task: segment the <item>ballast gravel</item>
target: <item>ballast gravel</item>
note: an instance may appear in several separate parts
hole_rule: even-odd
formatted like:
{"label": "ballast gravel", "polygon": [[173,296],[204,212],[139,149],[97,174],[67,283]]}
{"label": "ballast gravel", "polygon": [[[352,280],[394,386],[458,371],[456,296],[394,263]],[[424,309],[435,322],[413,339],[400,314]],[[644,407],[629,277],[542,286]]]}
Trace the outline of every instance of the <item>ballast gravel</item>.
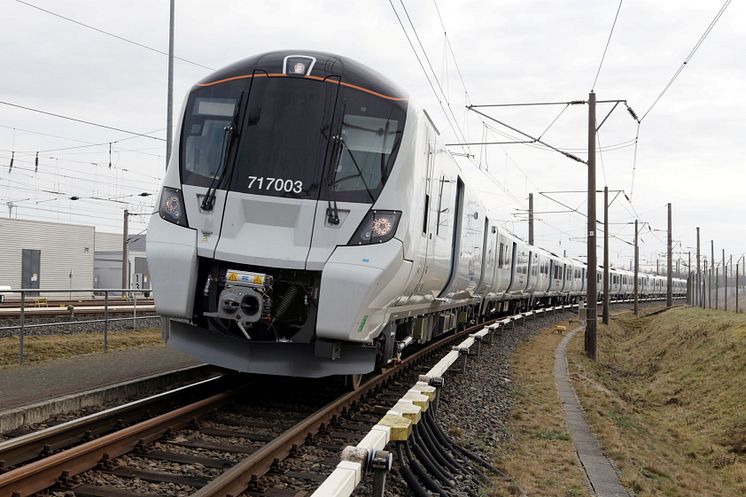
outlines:
{"label": "ballast gravel", "polygon": [[492,345],[482,344],[480,356],[473,355],[476,348],[472,347],[472,355],[468,356],[466,372],[461,372],[462,358],[454,365],[446,376],[444,386],[441,392],[438,413],[438,421],[445,432],[449,433],[456,442],[477,453],[487,461],[494,460],[507,436],[506,425],[510,411],[513,395],[512,376],[508,358],[521,343],[533,337],[546,327],[570,319],[577,321],[577,312],[559,312],[554,315],[543,316],[535,319],[531,317],[499,329],[492,337]]}

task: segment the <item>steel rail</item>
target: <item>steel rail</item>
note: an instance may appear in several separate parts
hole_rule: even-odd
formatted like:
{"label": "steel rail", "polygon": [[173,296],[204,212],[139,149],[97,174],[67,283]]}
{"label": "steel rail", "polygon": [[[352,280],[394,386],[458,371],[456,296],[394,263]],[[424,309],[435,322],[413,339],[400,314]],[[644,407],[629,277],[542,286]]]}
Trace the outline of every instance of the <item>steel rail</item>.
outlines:
{"label": "steel rail", "polygon": [[399,363],[367,381],[357,390],[345,394],[300,422],[278,437],[229,469],[217,478],[194,493],[191,497],[224,497],[240,495],[245,491],[249,484],[268,472],[274,463],[287,457],[294,447],[302,445],[305,439],[315,434],[335,417],[343,413],[349,406],[429,354],[474,331],[495,322],[491,320],[464,329],[427,346],[404,359]]}
{"label": "steel rail", "polygon": [[[188,405],[44,458],[0,475],[0,497],[25,497],[48,488],[66,477],[71,477],[95,467],[105,458],[113,459],[129,452],[141,444],[152,442],[162,437],[167,431],[181,429],[200,416],[216,409],[229,401],[237,390],[231,390]],[[244,491],[250,483],[267,473],[276,461],[282,460],[289,455],[294,447],[301,446],[308,437],[313,435],[355,403],[426,356],[495,321],[489,320],[444,337],[440,340],[427,345],[365,382],[358,390],[346,393],[304,419],[197,491],[192,497],[225,497],[238,495]]]}
{"label": "steel rail", "polygon": [[[26,309],[43,308],[48,308],[65,307],[68,305],[74,305],[77,309],[89,306],[99,306],[104,304],[104,298],[96,299],[72,299],[56,300],[46,296],[46,305],[41,307],[34,307],[32,297],[28,297],[27,302],[29,304]],[[21,299],[10,299],[6,298],[4,302],[0,302],[0,309],[7,308],[16,308],[20,306]],[[133,300],[121,300],[113,299],[111,305],[132,305]],[[152,305],[155,301],[151,298],[140,298],[137,305]]]}
{"label": "steel rail", "polygon": [[142,443],[148,443],[159,439],[169,430],[181,429],[198,417],[218,408],[233,397],[237,391],[231,390],[210,397],[115,432],[0,475],[0,497],[25,497],[48,488],[56,483],[63,476],[73,476],[93,468],[106,457],[112,459],[120,456],[132,450]]}
{"label": "steel rail", "polygon": [[146,410],[172,409],[172,403],[185,396],[199,394],[202,390],[215,387],[226,380],[226,375],[219,375],[140,399],[25,435],[0,442],[0,460],[6,468],[20,465],[41,456],[45,452],[60,450],[112,431],[115,425],[135,422],[140,419]]}

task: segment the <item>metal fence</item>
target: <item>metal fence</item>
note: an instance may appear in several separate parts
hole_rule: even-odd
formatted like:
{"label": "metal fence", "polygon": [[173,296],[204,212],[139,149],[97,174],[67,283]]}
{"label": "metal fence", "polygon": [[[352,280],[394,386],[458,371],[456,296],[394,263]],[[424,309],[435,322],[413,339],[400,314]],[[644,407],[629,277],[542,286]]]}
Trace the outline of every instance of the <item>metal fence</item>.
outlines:
{"label": "metal fence", "polygon": [[742,312],[746,306],[746,264],[742,259],[735,263],[728,263],[716,265],[714,269],[709,266],[698,273],[694,272],[690,274],[690,305],[703,308],[717,309],[736,312]]}
{"label": "metal fence", "polygon": [[[131,321],[133,329],[137,329],[139,321],[146,319],[151,320],[159,318],[152,309],[140,307],[140,315],[138,315],[138,296],[141,300],[146,296],[152,295],[152,289],[67,289],[0,289],[0,295],[6,303],[18,302],[18,308],[4,307],[5,312],[0,318],[18,318],[18,325],[0,326],[0,331],[17,330],[19,341],[18,361],[19,365],[24,365],[24,342],[26,331],[40,328],[61,327],[85,324],[101,324],[103,329],[103,351],[108,353],[109,345],[109,328],[111,323]],[[54,303],[67,303],[64,307],[68,314],[69,319],[65,321],[57,321],[31,324],[25,323],[32,313],[31,309],[49,309]],[[73,320],[76,309],[72,301],[81,299],[80,294],[90,295],[90,302],[100,302],[100,305],[79,306],[78,310],[88,312],[98,307],[103,307],[103,318],[93,319]],[[111,317],[110,313],[121,311],[121,303],[127,303],[132,310],[132,315],[124,317]],[[50,294],[70,295],[77,294],[77,296],[66,300],[47,300]],[[49,317],[41,313],[38,317]],[[18,310],[17,317],[13,311]],[[116,294],[116,299],[111,299]]]}

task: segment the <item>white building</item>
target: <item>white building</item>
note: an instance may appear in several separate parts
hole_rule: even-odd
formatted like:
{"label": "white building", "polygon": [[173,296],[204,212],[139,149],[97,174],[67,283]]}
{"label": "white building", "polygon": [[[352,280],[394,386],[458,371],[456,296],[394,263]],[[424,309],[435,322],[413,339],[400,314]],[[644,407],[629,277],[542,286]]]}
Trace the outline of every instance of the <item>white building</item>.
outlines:
{"label": "white building", "polygon": [[[96,232],[96,246],[94,262],[94,288],[107,288],[112,289],[121,288],[122,284],[122,234]],[[145,254],[145,234],[129,236],[128,247],[128,265],[129,273],[128,280],[130,288],[146,289],[151,287]]]}
{"label": "white building", "polygon": [[[88,226],[16,219],[0,219],[0,287],[55,290],[74,289],[121,288],[122,234],[97,232],[93,226]],[[145,235],[130,236],[128,247],[129,282],[131,287],[150,288],[149,276],[145,256]],[[68,294],[45,294],[49,296],[68,296]],[[87,292],[74,294],[78,296],[91,295]]]}
{"label": "white building", "polygon": [[0,219],[0,286],[9,286],[13,289],[29,288],[64,289],[76,288],[85,289],[93,287],[93,266],[95,247],[95,228],[91,226],[73,225],[39,221],[12,219]]}

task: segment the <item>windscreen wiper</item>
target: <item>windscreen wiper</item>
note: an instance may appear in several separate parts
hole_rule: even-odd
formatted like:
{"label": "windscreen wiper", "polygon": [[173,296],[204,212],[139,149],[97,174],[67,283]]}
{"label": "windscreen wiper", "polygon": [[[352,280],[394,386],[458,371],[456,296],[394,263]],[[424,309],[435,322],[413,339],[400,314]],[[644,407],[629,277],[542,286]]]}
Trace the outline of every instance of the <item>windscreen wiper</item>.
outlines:
{"label": "windscreen wiper", "polygon": [[[329,189],[330,197],[327,201],[327,220],[330,224],[337,225],[340,223],[339,215],[339,211],[336,200],[335,191],[335,187],[336,183],[332,181],[327,181],[327,185],[331,188]],[[337,145],[341,140],[341,135],[332,136],[332,140],[336,142],[333,149],[330,163],[333,171],[335,171],[332,179],[336,177],[336,173],[334,164],[336,164],[338,155],[339,145]],[[327,177],[328,179],[331,175],[331,170]]]}
{"label": "windscreen wiper", "polygon": [[375,197],[366,182],[361,169],[351,150],[347,145],[343,138],[340,135],[339,140],[344,150],[346,150],[350,157],[357,171],[357,174],[337,179],[335,173],[335,180],[332,186],[336,186],[336,184],[344,180],[355,177],[359,177],[366,191],[372,202],[375,202]]}
{"label": "windscreen wiper", "polygon": [[229,153],[234,137],[237,136],[236,129],[237,123],[236,123],[238,112],[242,102],[243,92],[241,92],[235,108],[230,122],[224,128],[223,142],[221,150],[220,166],[214,173],[207,191],[200,204],[200,208],[205,211],[209,211],[213,210],[216,196],[216,192],[219,181],[227,170],[229,162]]}

